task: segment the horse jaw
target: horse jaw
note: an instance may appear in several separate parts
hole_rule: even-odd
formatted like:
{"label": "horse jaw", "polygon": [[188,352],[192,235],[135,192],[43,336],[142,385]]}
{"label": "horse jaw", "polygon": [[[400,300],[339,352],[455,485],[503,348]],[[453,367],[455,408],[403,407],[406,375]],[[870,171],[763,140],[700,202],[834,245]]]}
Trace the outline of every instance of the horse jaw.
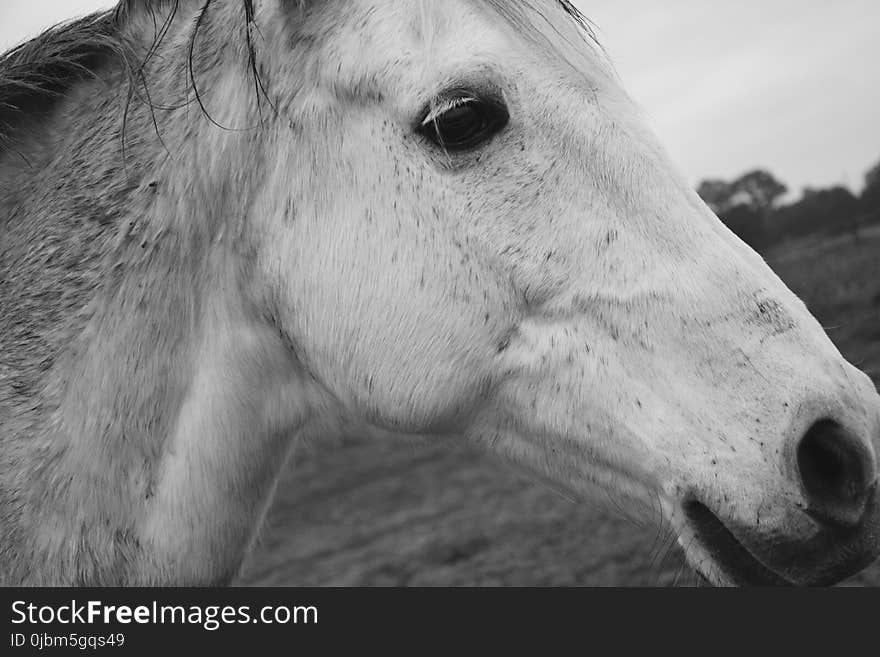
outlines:
{"label": "horse jaw", "polygon": [[304,433],[313,415],[314,385],[271,325],[241,313],[233,316],[209,308],[196,358],[195,370],[174,429],[167,442],[156,473],[155,494],[149,501],[138,527],[138,535],[157,571],[176,584],[227,583],[235,574],[252,544],[270,503],[280,473],[298,437]]}

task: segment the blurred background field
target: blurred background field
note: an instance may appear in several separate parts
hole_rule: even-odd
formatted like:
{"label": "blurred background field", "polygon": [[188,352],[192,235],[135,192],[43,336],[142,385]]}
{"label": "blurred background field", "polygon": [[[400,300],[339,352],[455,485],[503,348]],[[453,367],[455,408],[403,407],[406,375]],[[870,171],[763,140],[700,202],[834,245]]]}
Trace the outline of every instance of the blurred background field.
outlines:
{"label": "blurred background field", "polygon": [[[260,544],[247,563],[240,583],[263,585],[694,585],[698,579],[683,565],[679,550],[652,526],[638,526],[615,511],[612,503],[574,504],[460,444],[369,443],[356,441],[342,445],[319,445],[298,451],[293,465],[282,482]],[[764,249],[765,258],[793,290],[802,297],[846,357],[880,381],[880,225],[862,224],[857,231],[808,232],[793,239],[781,238]],[[879,561],[846,583],[853,585],[880,585]]]}

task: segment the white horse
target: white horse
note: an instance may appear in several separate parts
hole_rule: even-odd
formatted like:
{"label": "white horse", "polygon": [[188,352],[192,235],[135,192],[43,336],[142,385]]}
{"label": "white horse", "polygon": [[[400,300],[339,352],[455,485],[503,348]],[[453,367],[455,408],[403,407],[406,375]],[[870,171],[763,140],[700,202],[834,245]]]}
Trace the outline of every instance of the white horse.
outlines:
{"label": "white horse", "polygon": [[565,0],[124,0],[117,9],[55,29],[3,56],[0,67],[0,580],[7,584],[208,584],[234,578],[263,517],[284,461],[297,440],[343,435],[461,436],[586,498],[604,492],[622,506],[651,515],[659,506],[694,568],[714,583],[829,583],[861,569],[880,552],[876,444],[880,437],[880,398],[868,378],[845,361],[804,306],[757,256],[722,225],[674,170],[620,85],[583,19]]}

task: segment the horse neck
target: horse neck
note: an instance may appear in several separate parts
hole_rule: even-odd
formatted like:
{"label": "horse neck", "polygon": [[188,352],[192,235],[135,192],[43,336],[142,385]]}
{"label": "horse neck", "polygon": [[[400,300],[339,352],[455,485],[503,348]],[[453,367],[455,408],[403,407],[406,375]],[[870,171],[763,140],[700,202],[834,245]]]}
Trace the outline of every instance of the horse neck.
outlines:
{"label": "horse neck", "polygon": [[[165,146],[154,136],[150,108],[135,103],[125,119],[126,149],[122,159],[124,76],[110,71],[101,80],[77,84],[19,155],[4,155],[1,178],[11,183],[0,190],[4,216],[0,271],[0,530],[3,537],[0,582],[45,584],[225,581],[234,573],[253,537],[294,434],[306,422],[308,391],[290,354],[248,290],[244,218],[248,194],[259,174],[256,160],[240,166],[247,180],[227,166],[258,156],[257,136],[220,130],[182,108],[158,119]],[[27,157],[27,171],[10,158]]]}

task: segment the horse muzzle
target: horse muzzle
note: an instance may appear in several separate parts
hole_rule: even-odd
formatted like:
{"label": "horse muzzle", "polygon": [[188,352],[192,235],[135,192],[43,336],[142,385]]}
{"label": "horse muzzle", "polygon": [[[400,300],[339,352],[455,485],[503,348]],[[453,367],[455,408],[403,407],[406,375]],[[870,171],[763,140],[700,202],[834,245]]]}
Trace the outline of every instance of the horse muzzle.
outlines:
{"label": "horse muzzle", "polygon": [[[857,573],[880,555],[880,491],[876,461],[870,441],[846,430],[834,421],[824,419],[815,423],[796,444],[792,457],[794,467],[790,471],[800,492],[794,499],[782,496],[776,505],[766,501],[754,508],[755,517],[746,520],[741,510],[735,513],[715,495],[688,494],[680,507],[682,545],[691,564],[703,577],[716,584],[749,585],[830,585]],[[759,516],[762,507],[768,512],[764,523]]]}
{"label": "horse muzzle", "polygon": [[693,537],[687,556],[697,571],[711,583],[743,586],[822,586],[834,584],[860,571],[880,555],[880,499],[876,487],[858,524],[849,527],[818,524],[811,538],[786,538],[777,531],[765,534],[751,526],[724,522],[709,508],[697,501],[690,501],[683,506]]}

